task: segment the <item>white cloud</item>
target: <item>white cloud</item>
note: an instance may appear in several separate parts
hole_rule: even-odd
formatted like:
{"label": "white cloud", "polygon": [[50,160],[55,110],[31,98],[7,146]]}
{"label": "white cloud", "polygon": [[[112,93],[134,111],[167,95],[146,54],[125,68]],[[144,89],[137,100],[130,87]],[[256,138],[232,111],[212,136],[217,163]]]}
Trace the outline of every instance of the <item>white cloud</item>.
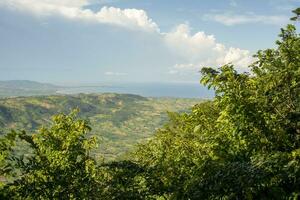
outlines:
{"label": "white cloud", "polygon": [[31,11],[34,12],[40,12],[43,10],[47,12],[48,11],[63,8],[80,8],[89,4],[89,0],[0,0],[0,5],[8,6],[9,7],[14,9]]}
{"label": "white cloud", "polygon": [[126,9],[122,10],[118,8],[110,7],[103,7],[99,12],[95,14],[99,22],[106,23],[116,24],[122,26],[133,28],[137,27],[145,30],[152,31],[158,31],[158,26],[148,17],[146,12],[144,10],[130,9]]}
{"label": "white cloud", "polygon": [[[61,16],[68,19],[86,21],[105,24],[110,24],[136,30],[148,31],[156,34],[173,53],[176,57],[176,63],[169,71],[170,74],[175,74],[185,70],[193,73],[199,71],[202,66],[210,66],[214,67],[229,63],[237,64],[237,67],[246,69],[249,64],[251,63],[252,59],[249,51],[240,49],[239,48],[229,47],[217,42],[214,36],[200,31],[192,34],[189,25],[185,24],[180,24],[172,31],[164,33],[160,32],[158,25],[150,19],[144,10],[132,9],[123,9],[103,6],[97,13],[91,10],[83,7],[90,4],[90,0],[0,0],[0,4],[15,10],[29,12],[40,17],[53,16]],[[250,20],[258,21],[263,19],[248,19],[246,18],[236,19],[237,17],[229,18],[231,17],[225,15],[223,16],[215,16],[214,20],[218,20],[228,25],[232,25],[238,23],[243,23]],[[106,72],[105,75],[110,76],[123,76],[127,73],[112,72]]]}
{"label": "white cloud", "polygon": [[287,23],[289,21],[289,17],[288,16],[280,15],[259,15],[252,13],[244,14],[242,15],[227,13],[223,14],[208,14],[204,16],[204,19],[209,20],[215,21],[219,23],[223,24],[227,26],[231,26],[240,24],[255,23],[260,23],[265,24],[276,25],[280,26]]}
{"label": "white cloud", "polygon": [[117,72],[113,72],[110,71],[103,73],[108,76],[124,76],[129,75],[127,73]]}
{"label": "white cloud", "polygon": [[215,39],[213,35],[207,35],[203,32],[197,32],[196,34],[192,35],[191,35],[190,31],[190,27],[186,24],[179,24],[173,31],[164,34],[164,37],[167,44],[169,46],[177,53],[185,58],[190,60],[192,61],[198,58],[200,54],[203,55],[208,50],[206,49],[210,49],[214,46],[215,42]]}
{"label": "white cloud", "polygon": [[144,30],[149,31],[158,31],[158,26],[149,18],[144,10],[132,9],[122,9],[113,7],[109,7],[103,6],[98,12],[94,12],[91,10],[82,7],[89,4],[89,0],[3,0],[0,2],[0,6],[6,6],[12,9],[22,11],[26,11],[34,14],[38,16],[46,16],[59,15],[71,19],[83,20],[93,22],[99,23],[103,23],[115,25],[126,27],[132,29]]}
{"label": "white cloud", "polygon": [[222,65],[222,64],[233,63],[241,68],[245,68],[250,64],[253,62],[253,58],[250,56],[250,52],[248,50],[244,50],[237,48],[231,47],[222,53],[224,54],[218,58],[217,62]]}
{"label": "white cloud", "polygon": [[[40,0],[37,2],[42,2],[48,4],[60,6],[73,7],[81,7],[89,4],[89,1],[87,0]],[[34,3],[38,1],[27,0],[23,0],[23,2],[27,2],[26,1],[30,3],[32,3],[30,2]]]}
{"label": "white cloud", "polygon": [[194,34],[191,34],[190,27],[186,24],[182,24],[172,31],[173,32],[165,33],[164,35],[166,43],[170,48],[175,53],[183,58],[186,62],[182,63],[178,63],[173,66],[174,70],[183,70],[198,71],[204,66],[209,66],[214,67],[230,63],[234,64],[242,70],[246,70],[253,60],[250,51],[232,47],[226,47],[222,43],[217,43],[215,37],[212,35],[208,35],[203,32],[198,32]]}

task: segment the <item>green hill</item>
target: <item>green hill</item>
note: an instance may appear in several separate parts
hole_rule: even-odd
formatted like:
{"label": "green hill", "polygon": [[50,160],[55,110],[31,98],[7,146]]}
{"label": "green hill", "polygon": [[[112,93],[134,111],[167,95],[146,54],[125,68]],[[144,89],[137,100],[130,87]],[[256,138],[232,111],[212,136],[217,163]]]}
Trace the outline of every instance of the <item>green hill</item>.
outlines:
{"label": "green hill", "polygon": [[102,141],[97,151],[105,154],[106,159],[111,159],[116,158],[129,150],[137,143],[147,140],[154,132],[158,128],[167,120],[167,111],[185,111],[193,105],[199,103],[200,99],[162,98],[147,98],[136,95],[126,94],[114,94],[108,93],[106,94],[89,94],[67,95],[38,96],[34,97],[21,97],[0,99],[0,131],[6,132],[10,129],[24,129],[28,131],[34,131],[42,125],[49,124],[50,117],[55,114],[61,112],[66,113],[75,108],[80,108],[80,116],[90,121],[93,129],[91,134],[95,135]]}

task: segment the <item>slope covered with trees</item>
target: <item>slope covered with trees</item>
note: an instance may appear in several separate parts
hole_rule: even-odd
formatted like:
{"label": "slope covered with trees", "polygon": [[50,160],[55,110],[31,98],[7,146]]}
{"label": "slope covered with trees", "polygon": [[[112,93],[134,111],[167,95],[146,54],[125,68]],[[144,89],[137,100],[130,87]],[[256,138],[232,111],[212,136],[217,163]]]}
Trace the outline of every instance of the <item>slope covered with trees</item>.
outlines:
{"label": "slope covered with trees", "polygon": [[[88,155],[95,142],[93,138],[88,137],[89,125],[86,121],[77,119],[75,114],[54,116],[51,127],[41,129],[38,134],[29,135],[24,132],[12,132],[1,139],[0,172],[7,177],[1,187],[1,198],[32,199],[168,199],[299,199],[300,194],[300,38],[294,26],[290,25],[281,30],[280,39],[277,43],[277,48],[260,51],[256,54],[257,61],[252,64],[250,73],[238,73],[230,63],[217,69],[203,67],[201,83],[216,90],[216,98],[210,102],[204,102],[194,106],[190,113],[171,113],[169,122],[159,129],[151,140],[142,145],[125,160],[106,163],[95,160]],[[26,156],[15,155],[12,146],[17,138],[27,141],[32,151]],[[295,21],[299,18],[300,12],[297,8],[296,14]]]}
{"label": "slope covered with trees", "polygon": [[67,95],[37,96],[0,99],[0,132],[7,132],[11,129],[33,132],[42,126],[50,125],[51,116],[58,113],[69,113],[72,109],[77,108],[80,110],[79,117],[89,121],[93,129],[90,134],[96,136],[103,143],[99,148],[95,150],[97,156],[101,151],[106,159],[114,159],[120,156],[129,150],[136,144],[145,140],[152,136],[155,130],[163,125],[167,120],[167,111],[187,111],[191,106],[200,101],[199,99],[154,98],[147,98],[136,95],[124,94],[108,94],[89,94]]}

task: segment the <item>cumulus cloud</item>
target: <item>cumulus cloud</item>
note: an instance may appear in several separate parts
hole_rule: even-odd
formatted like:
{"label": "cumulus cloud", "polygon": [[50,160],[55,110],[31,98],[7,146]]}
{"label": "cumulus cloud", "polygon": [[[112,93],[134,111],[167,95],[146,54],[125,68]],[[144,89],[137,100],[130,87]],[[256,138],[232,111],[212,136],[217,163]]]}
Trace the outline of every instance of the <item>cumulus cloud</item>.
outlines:
{"label": "cumulus cloud", "polygon": [[132,29],[144,30],[149,31],[158,31],[158,26],[149,18],[144,10],[132,9],[121,9],[113,7],[109,7],[103,6],[98,12],[94,12],[91,10],[83,7],[89,4],[89,0],[1,0],[0,5],[8,7],[15,10],[24,11],[40,16],[46,16],[59,15],[71,19],[83,20],[92,22],[109,24],[121,26]]}
{"label": "cumulus cloud", "polygon": [[165,33],[164,36],[167,46],[168,45],[176,52],[180,55],[190,60],[194,60],[198,58],[199,54],[204,55],[206,51],[212,47],[215,43],[215,39],[213,35],[207,35],[203,32],[198,32],[193,35],[191,35],[190,31],[190,27],[186,24],[180,24],[172,31],[168,33]]}
{"label": "cumulus cloud", "polygon": [[[136,30],[141,30],[154,33],[160,38],[173,54],[177,56],[178,60],[183,61],[177,63],[169,70],[169,74],[177,74],[181,71],[187,71],[192,72],[199,71],[202,66],[218,66],[229,63],[237,64],[237,67],[246,69],[248,65],[253,61],[249,51],[233,47],[229,47],[217,42],[214,36],[201,31],[192,34],[191,29],[188,24],[180,24],[171,31],[164,33],[160,31],[158,25],[150,19],[144,10],[132,9],[123,9],[103,6],[99,11],[95,12],[85,7],[90,4],[90,0],[0,0],[0,6],[4,6],[14,10],[29,12],[40,17],[55,16],[61,16],[68,19],[86,21],[104,24],[110,24]],[[260,16],[253,19],[248,17],[232,16],[220,15],[218,16],[211,16],[214,20],[219,21],[227,25],[231,25],[239,23],[273,20],[272,24],[276,22],[280,19],[269,17],[269,18]],[[110,76],[123,76],[127,73],[110,72],[106,72],[105,75]]]}
{"label": "cumulus cloud", "polygon": [[280,15],[259,15],[252,13],[245,14],[241,15],[228,13],[222,14],[224,13],[220,14],[208,14],[204,16],[204,19],[209,20],[215,21],[219,23],[223,24],[227,26],[231,26],[235,25],[251,23],[258,23],[274,25],[278,25],[280,26],[287,23],[289,21],[289,17],[288,16]]}
{"label": "cumulus cloud", "polygon": [[170,48],[172,50],[186,61],[185,63],[178,63],[173,66],[174,70],[193,70],[193,71],[201,69],[201,67],[206,66],[210,66],[214,67],[219,66],[230,63],[234,64],[242,70],[247,70],[247,66],[249,66],[253,60],[250,51],[232,47],[227,47],[220,43],[218,43],[213,35],[208,35],[203,32],[196,32],[195,34],[191,34],[190,27],[186,24],[181,24],[171,32],[164,34],[165,42]]}

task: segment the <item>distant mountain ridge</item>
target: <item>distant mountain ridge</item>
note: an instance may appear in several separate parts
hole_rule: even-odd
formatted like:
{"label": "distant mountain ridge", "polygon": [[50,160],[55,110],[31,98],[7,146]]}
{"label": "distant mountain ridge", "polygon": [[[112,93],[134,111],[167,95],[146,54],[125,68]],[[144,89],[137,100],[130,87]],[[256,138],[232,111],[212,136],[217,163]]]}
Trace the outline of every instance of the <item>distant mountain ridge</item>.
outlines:
{"label": "distant mountain ridge", "polygon": [[21,88],[28,89],[26,88],[35,89],[55,89],[61,87],[51,84],[47,83],[43,83],[34,81],[26,80],[8,80],[6,81],[0,81],[0,87],[11,88]]}
{"label": "distant mountain ridge", "polygon": [[36,82],[37,81],[21,80],[9,80],[7,81],[0,81],[0,97],[7,97],[26,96],[43,95],[54,94],[62,87],[54,85],[53,84]]}

